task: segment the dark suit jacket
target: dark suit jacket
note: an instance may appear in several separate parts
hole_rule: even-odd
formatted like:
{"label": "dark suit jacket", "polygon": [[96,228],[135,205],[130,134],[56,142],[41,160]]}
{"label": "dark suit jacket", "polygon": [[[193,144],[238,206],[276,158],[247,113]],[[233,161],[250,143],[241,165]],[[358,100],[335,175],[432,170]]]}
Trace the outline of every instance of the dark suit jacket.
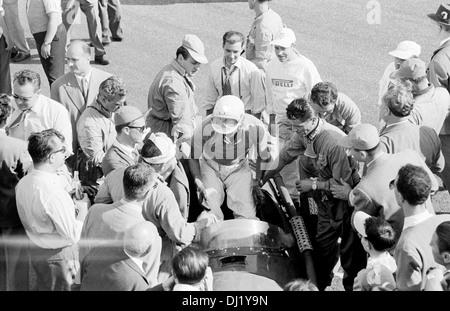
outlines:
{"label": "dark suit jacket", "polygon": [[82,263],[82,268],[81,291],[140,291],[147,290],[151,287],[142,270],[124,252],[122,247],[105,246],[103,245],[94,248],[87,254]]}
{"label": "dark suit jacket", "polygon": [[17,211],[15,195],[15,187],[19,181],[25,174],[28,169],[31,165],[31,159],[27,150],[27,143],[21,140],[7,136],[5,132],[0,132],[0,161],[1,165],[0,172],[0,227],[11,227],[21,224]]}
{"label": "dark suit jacket", "polygon": [[189,213],[190,200],[189,183],[186,173],[182,164],[178,160],[177,165],[169,178],[168,185],[174,194],[179,206],[181,213],[186,220],[188,219]]}
{"label": "dark suit jacket", "polygon": [[138,157],[137,151],[134,159],[129,156],[120,146],[116,140],[111,147],[107,151],[102,161],[102,171],[104,176],[105,176],[115,169],[121,167],[127,167],[136,164]]}
{"label": "dark suit jacket", "polygon": [[51,99],[61,103],[69,112],[72,125],[73,143],[74,154],[77,151],[78,139],[76,128],[76,124],[82,113],[88,105],[92,105],[95,101],[97,96],[100,84],[112,75],[111,74],[98,69],[91,67],[91,76],[89,81],[88,94],[86,100],[84,98],[81,90],[74,73],[69,72],[54,81],[51,87]]}

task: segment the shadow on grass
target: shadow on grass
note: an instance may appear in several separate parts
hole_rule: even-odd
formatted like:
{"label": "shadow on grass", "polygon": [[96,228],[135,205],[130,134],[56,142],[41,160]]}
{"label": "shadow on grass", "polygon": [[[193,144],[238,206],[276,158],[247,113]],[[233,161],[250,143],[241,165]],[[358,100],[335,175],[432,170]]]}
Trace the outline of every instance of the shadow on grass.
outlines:
{"label": "shadow on grass", "polygon": [[182,3],[209,3],[230,2],[247,2],[247,0],[122,0],[121,3],[123,5],[166,5]]}

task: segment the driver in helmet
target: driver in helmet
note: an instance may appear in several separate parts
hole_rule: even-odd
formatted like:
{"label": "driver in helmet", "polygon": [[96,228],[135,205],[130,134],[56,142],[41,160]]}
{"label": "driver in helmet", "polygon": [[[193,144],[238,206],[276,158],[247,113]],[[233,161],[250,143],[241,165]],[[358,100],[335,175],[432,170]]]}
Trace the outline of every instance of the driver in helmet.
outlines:
{"label": "driver in helmet", "polygon": [[[220,208],[226,195],[228,208],[232,211],[235,218],[257,219],[256,212],[256,205],[262,202],[263,196],[259,186],[260,174],[260,165],[270,161],[277,152],[270,135],[261,121],[250,114],[245,113],[244,104],[238,97],[231,95],[225,95],[216,102],[212,115],[207,116],[201,125],[197,127],[191,139],[191,150],[189,162],[189,166],[195,179],[200,199],[205,209],[210,210],[218,219],[223,220],[224,216]],[[250,162],[256,163],[256,170],[251,168]]]}

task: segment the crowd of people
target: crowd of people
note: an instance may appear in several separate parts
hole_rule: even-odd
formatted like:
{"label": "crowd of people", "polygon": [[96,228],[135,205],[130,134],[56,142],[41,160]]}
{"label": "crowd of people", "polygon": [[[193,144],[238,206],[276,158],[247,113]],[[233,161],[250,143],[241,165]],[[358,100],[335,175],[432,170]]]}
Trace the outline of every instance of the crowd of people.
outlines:
{"label": "crowd of people", "polygon": [[[431,198],[439,189],[438,176],[446,192],[450,189],[450,52],[450,5],[440,5],[436,12],[427,15],[439,28],[439,45],[428,65],[420,57],[420,44],[403,40],[389,54],[394,57],[381,78],[378,102],[380,122],[377,126],[362,122],[360,107],[331,82],[323,80],[313,62],[297,50],[295,33],[269,5],[271,0],[248,0],[249,8],[256,13],[247,36],[231,29],[222,36],[223,56],[210,63],[204,98],[196,98],[193,77],[202,64],[209,63],[203,42],[194,33],[185,35],[172,60],[159,71],[149,87],[147,113],[127,104],[127,88],[120,76],[95,68],[90,64],[108,65],[104,45],[124,39],[119,0],[33,0],[27,8],[28,21],[50,89],[49,97],[41,93],[41,76],[28,68],[11,74],[9,62],[21,62],[30,55],[17,14],[17,1],[0,0],[0,90],[0,290],[91,290],[213,291],[213,277],[208,255],[196,246],[204,229],[229,219],[258,220],[266,199],[263,190],[267,182],[280,174],[296,209],[307,218],[317,276],[315,281],[296,278],[279,288],[288,291],[323,291],[332,283],[334,267],[339,261],[344,271],[343,286],[346,291],[393,291],[450,290],[450,214],[436,214]],[[64,15],[79,7],[86,16],[91,44],[70,38],[70,25]],[[102,38],[97,33],[97,26],[102,28]]]}

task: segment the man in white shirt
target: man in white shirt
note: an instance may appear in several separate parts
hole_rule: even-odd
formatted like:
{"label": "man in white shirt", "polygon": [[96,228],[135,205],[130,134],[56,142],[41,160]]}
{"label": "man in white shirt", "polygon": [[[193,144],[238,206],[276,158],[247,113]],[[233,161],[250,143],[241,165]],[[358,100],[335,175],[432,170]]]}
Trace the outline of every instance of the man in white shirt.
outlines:
{"label": "man in white shirt", "polygon": [[[266,74],[268,93],[266,112],[270,115],[270,126],[272,135],[276,135],[273,128],[275,125],[278,130],[279,146],[280,150],[293,134],[291,126],[286,116],[286,108],[293,100],[304,97],[308,97],[312,89],[317,83],[322,81],[317,69],[311,60],[298,53],[296,46],[296,37],[294,32],[288,28],[283,28],[271,43],[274,45],[276,58],[270,61],[267,67]],[[287,188],[294,202],[299,201],[299,194],[295,186],[295,182],[299,179],[299,170],[298,161],[296,160],[285,167],[280,173]]]}
{"label": "man in white shirt", "polygon": [[260,71],[254,63],[241,56],[244,48],[245,38],[242,33],[235,31],[227,31],[223,36],[223,45],[224,57],[215,60],[211,65],[207,81],[205,100],[203,107],[207,115],[211,114],[219,97],[226,95],[233,95],[239,97],[244,103],[246,112],[259,118],[265,107],[265,89]]}
{"label": "man in white shirt", "polygon": [[64,164],[66,147],[64,143],[64,136],[54,129],[49,129],[41,132],[34,133],[29,137],[28,150],[33,161],[34,170],[20,180],[16,187],[16,198],[18,214],[27,234],[31,241],[30,250],[30,257],[33,268],[36,274],[36,290],[48,290],[65,291],[70,290],[79,269],[78,252],[78,244],[84,219],[87,213],[87,205],[71,197],[65,189],[57,172]]}
{"label": "man in white shirt", "polygon": [[6,130],[9,136],[17,138],[26,141],[31,133],[40,131],[52,128],[60,132],[65,138],[66,156],[72,155],[72,129],[68,111],[57,102],[41,94],[41,79],[39,74],[28,69],[24,69],[16,73],[13,80],[13,97],[18,108],[12,115],[6,127]]}

